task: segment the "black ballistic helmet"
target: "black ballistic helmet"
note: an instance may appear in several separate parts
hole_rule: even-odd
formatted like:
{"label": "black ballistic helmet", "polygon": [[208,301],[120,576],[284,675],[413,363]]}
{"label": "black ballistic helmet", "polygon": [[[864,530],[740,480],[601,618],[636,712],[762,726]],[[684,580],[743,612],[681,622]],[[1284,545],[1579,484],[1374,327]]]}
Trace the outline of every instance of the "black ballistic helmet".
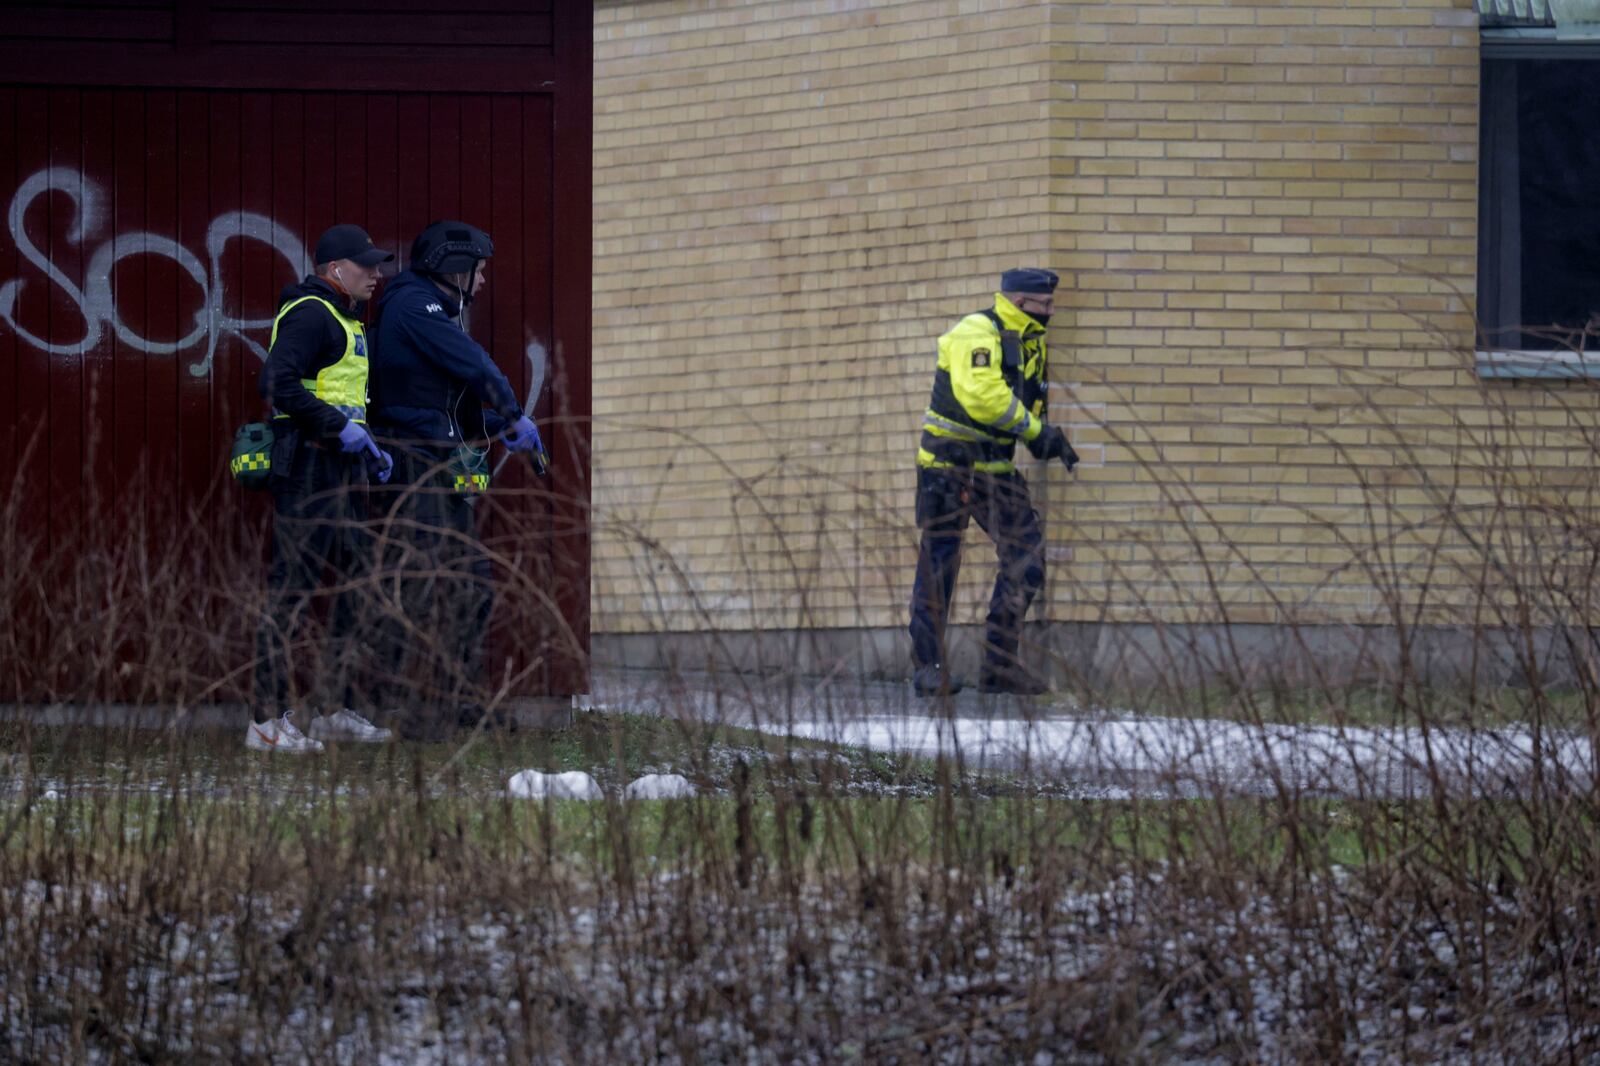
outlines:
{"label": "black ballistic helmet", "polygon": [[478,262],[492,257],[494,250],[490,236],[484,231],[464,222],[446,220],[432,223],[419,233],[411,246],[409,259],[413,270],[430,275],[449,275],[469,273],[474,270]]}

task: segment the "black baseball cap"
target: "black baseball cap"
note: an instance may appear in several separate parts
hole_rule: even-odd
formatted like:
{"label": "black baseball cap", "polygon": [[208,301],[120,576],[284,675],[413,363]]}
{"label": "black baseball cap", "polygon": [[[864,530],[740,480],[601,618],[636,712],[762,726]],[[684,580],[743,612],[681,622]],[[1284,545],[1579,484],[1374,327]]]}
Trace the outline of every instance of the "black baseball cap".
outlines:
{"label": "black baseball cap", "polygon": [[360,227],[353,224],[339,224],[328,229],[319,237],[315,249],[315,265],[320,266],[334,261],[347,259],[363,266],[371,266],[395,260],[394,254],[375,247],[371,237]]}

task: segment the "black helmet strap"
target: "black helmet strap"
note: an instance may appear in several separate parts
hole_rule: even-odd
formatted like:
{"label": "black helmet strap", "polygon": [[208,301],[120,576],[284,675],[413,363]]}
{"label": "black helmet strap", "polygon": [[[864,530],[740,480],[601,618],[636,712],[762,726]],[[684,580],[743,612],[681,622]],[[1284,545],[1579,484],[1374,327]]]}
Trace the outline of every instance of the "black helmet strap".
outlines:
{"label": "black helmet strap", "polygon": [[[464,290],[446,275],[433,272],[424,272],[438,284],[445,286],[456,294],[458,301],[458,312],[473,302],[474,297],[469,290]],[[476,263],[474,263],[473,273],[476,269]]]}
{"label": "black helmet strap", "polygon": [[[451,279],[458,275],[447,274],[434,270],[429,270],[419,267],[413,267],[414,271],[428,277],[437,284],[445,287],[456,295],[458,303],[458,314],[473,303],[474,297],[469,280],[469,287],[465,290]],[[469,279],[476,275],[477,265],[483,261],[475,259],[471,267],[466,273]]]}

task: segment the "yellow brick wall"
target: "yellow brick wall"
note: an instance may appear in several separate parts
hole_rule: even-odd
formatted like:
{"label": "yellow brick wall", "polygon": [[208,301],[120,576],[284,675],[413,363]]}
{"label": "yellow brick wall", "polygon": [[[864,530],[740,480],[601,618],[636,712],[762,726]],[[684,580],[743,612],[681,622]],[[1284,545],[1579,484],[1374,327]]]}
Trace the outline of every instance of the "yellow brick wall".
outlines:
{"label": "yellow brick wall", "polygon": [[[1052,409],[1087,460],[1075,479],[1024,463],[1047,523],[1052,574],[1043,616],[1061,620],[1143,618],[1244,621],[1380,618],[1389,582],[1428,584],[1429,603],[1448,604],[1458,579],[1419,567],[1463,535],[1437,517],[1444,494],[1480,492],[1473,459],[1509,409],[1529,461],[1557,483],[1593,410],[1590,394],[1478,384],[1471,364],[1476,202],[1478,31],[1468,0],[1049,3],[1023,1],[640,0],[597,4],[595,136],[595,632],[902,625],[914,554],[912,457],[939,332],[989,301],[1004,266],[1046,264],[1064,274],[1052,343]],[[963,579],[961,618],[980,615],[993,558],[973,538]]]}
{"label": "yellow brick wall", "polygon": [[999,270],[1014,262],[1050,259],[1052,9],[1020,2],[765,3],[654,0],[597,5],[595,137],[595,630],[610,633],[714,624],[730,628],[889,624],[905,595],[915,427],[930,384],[932,341],[948,318],[986,303]]}

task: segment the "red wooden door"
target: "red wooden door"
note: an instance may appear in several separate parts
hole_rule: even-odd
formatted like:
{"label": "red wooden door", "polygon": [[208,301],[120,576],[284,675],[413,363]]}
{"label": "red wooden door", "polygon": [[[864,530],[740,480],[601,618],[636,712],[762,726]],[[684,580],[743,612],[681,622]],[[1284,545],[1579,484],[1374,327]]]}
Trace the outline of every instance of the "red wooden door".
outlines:
{"label": "red wooden door", "polygon": [[321,5],[284,3],[151,5],[91,24],[40,6],[0,18],[0,200],[6,207],[0,266],[0,464],[16,473],[31,526],[56,543],[136,507],[159,529],[178,530],[184,512],[203,511],[210,538],[266,519],[265,497],[242,494],[226,480],[226,455],[235,426],[263,413],[255,385],[282,286],[305,275],[315,236],[335,222],[357,222],[404,260],[412,236],[432,220],[457,217],[489,230],[497,245],[488,287],[475,306],[470,328],[526,398],[536,357],[547,358],[546,386],[531,402],[553,456],[552,477],[536,486],[519,462],[507,464],[498,483],[507,490],[488,532],[520,531],[516,562],[557,604],[542,632],[494,641],[493,675],[538,660],[546,665],[516,687],[520,695],[562,694],[586,690],[588,564],[589,14],[585,5],[487,4],[488,15],[455,17],[449,33],[429,44],[425,29],[385,27],[378,4],[346,3],[335,34]]}

